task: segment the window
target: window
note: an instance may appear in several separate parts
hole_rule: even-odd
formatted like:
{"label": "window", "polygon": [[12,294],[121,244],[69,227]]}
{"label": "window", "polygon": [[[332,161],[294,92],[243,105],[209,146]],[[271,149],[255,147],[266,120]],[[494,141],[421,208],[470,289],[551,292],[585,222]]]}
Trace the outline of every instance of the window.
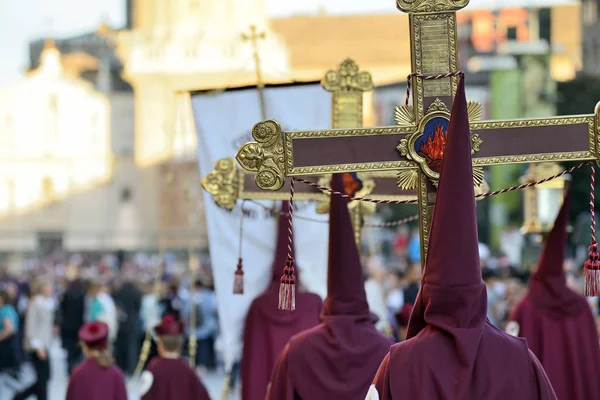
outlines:
{"label": "window", "polygon": [[52,178],[48,177],[44,177],[42,181],[42,199],[45,201],[49,201],[53,200],[54,196],[54,184]]}
{"label": "window", "polygon": [[517,40],[517,27],[515,26],[509,26],[507,29],[507,40]]}
{"label": "window", "polygon": [[551,32],[551,8],[543,8],[538,11],[539,27],[539,35],[540,39],[545,40],[549,43],[552,43]]}
{"label": "window", "polygon": [[57,251],[62,250],[63,246],[63,232],[55,231],[51,231],[47,232],[37,232],[38,251],[43,255],[49,255]]}
{"label": "window", "polygon": [[126,203],[130,201],[132,197],[132,192],[130,188],[127,187],[122,189],[120,195],[120,199],[121,203]]}
{"label": "window", "polygon": [[597,0],[588,0],[583,2],[583,21],[585,25],[591,25],[597,23]]}

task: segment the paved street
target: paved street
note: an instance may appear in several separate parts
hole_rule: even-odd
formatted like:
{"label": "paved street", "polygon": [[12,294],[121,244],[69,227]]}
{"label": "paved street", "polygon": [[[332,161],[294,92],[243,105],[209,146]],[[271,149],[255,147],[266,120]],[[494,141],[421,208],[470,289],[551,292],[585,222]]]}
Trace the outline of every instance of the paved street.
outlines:
{"label": "paved street", "polygon": [[[50,393],[49,400],[64,400],[68,381],[63,351],[57,346],[51,351],[52,369],[52,379],[50,383]],[[10,400],[14,389],[18,387],[24,387],[33,380],[34,376],[33,370],[29,366],[25,366],[22,379],[19,384],[10,378],[3,376],[0,377],[0,400]],[[211,395],[212,399],[221,400],[221,393],[224,376],[222,373],[215,373],[209,374],[205,377],[204,382]],[[129,400],[135,400],[139,399],[137,383],[131,380],[128,383]],[[231,396],[230,399],[234,400],[238,397]]]}

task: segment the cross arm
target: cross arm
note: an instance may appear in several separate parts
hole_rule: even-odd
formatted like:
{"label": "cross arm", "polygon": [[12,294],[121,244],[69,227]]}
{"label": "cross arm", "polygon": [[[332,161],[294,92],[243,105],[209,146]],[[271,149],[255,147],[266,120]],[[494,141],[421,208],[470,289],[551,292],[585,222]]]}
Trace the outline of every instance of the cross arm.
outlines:
{"label": "cross arm", "polygon": [[252,132],[255,141],[247,143],[238,151],[236,158],[241,166],[248,171],[256,172],[256,185],[262,189],[279,190],[283,185],[287,176],[313,175],[326,173],[353,172],[367,172],[391,170],[406,168],[417,168],[415,164],[397,152],[396,147],[400,140],[415,130],[415,126],[399,126],[367,128],[295,131],[283,131],[275,120],[268,120],[254,125]]}
{"label": "cross arm", "polygon": [[546,162],[544,161],[568,161],[593,160],[598,158],[599,123],[599,114],[544,118],[472,122],[470,125],[472,133],[478,135],[480,147],[473,157],[473,165],[482,166],[504,164]]}
{"label": "cross arm", "polygon": [[[211,194],[217,206],[229,210],[234,208],[238,200],[289,200],[289,182],[285,183],[281,190],[275,191],[266,191],[259,188],[255,182],[255,174],[238,167],[234,158],[224,158],[217,161],[213,170],[202,179],[201,184],[204,190]],[[400,190],[396,183],[396,174],[391,171],[379,171],[361,177],[364,183],[369,186],[368,197],[373,199],[402,200],[417,198],[416,190]],[[295,190],[295,199],[299,200],[314,201],[321,203],[328,203],[328,196],[314,187],[307,185],[296,185]],[[328,186],[329,178],[325,176],[320,182],[323,186]]]}
{"label": "cross arm", "polygon": [[[260,189],[277,190],[283,186],[286,177],[327,173],[401,170],[415,170],[424,166],[415,161],[415,157],[405,150],[422,133],[412,124],[385,127],[304,131],[283,131],[276,121],[268,120],[254,125],[252,132],[255,142],[246,143],[238,152],[236,159],[243,168],[257,173],[256,184]],[[470,126],[472,135],[473,159],[474,166],[555,161],[597,160],[600,154],[600,107],[596,107],[595,114],[532,119],[485,121],[472,122]]]}

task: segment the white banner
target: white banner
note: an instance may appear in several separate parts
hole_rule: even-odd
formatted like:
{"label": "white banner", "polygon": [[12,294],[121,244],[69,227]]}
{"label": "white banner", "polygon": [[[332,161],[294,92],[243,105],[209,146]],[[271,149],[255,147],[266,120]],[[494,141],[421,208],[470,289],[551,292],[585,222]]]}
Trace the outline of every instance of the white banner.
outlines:
{"label": "white banner", "polygon": [[[216,207],[211,194],[204,193],[211,261],[214,277],[226,367],[228,371],[232,364],[241,355],[241,340],[246,313],[253,299],[263,291],[270,281],[276,238],[276,222],[263,207],[246,202],[244,207],[252,214],[244,219],[243,246],[245,295],[232,295],[233,279],[238,257],[240,214],[240,201],[232,213]],[[192,93],[192,106],[198,139],[200,173],[204,176],[213,170],[214,162],[221,158],[234,156],[241,145],[251,140],[250,131],[253,124],[261,120],[257,89],[249,88],[222,92],[218,94]],[[330,127],[331,97],[319,84],[306,84],[268,87],[264,90],[267,118],[279,120],[284,130],[311,129],[325,129]],[[328,245],[328,224],[305,221],[297,218],[293,221],[297,263],[301,271],[301,279],[307,289],[324,297],[326,293],[326,276]],[[296,215],[327,220],[327,216],[316,214],[314,204],[303,203]],[[274,203],[267,201],[264,205],[271,207]]]}

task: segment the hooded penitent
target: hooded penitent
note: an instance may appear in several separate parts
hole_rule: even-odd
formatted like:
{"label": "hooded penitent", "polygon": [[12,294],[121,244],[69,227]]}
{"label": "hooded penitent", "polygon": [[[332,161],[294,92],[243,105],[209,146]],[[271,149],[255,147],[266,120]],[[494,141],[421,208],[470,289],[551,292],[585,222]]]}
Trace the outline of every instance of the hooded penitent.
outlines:
{"label": "hooded penitent", "polygon": [[451,114],[432,222],[427,257],[420,290],[409,321],[407,340],[393,347],[379,369],[368,398],[427,400],[506,400],[555,399],[554,394],[538,361],[528,349],[525,341],[511,336],[493,326],[486,318],[487,300],[486,287],[481,277],[471,159],[470,134],[463,80],[460,79]]}
{"label": "hooded penitent", "polygon": [[[288,239],[288,220],[289,202],[283,202],[279,222],[277,244],[272,270],[271,280],[265,292],[253,301],[247,314],[244,333],[244,344],[241,365],[242,387],[242,400],[264,400],[269,380],[277,359],[290,338],[301,331],[314,327],[318,324],[322,306],[321,298],[317,294],[296,292],[296,310],[292,312],[285,312],[277,310],[281,272],[286,263]],[[300,284],[297,273],[297,287]]]}
{"label": "hooded penitent", "polygon": [[529,292],[512,313],[507,331],[527,339],[528,345],[541,362],[559,399],[579,400],[600,399],[600,385],[596,374],[600,369],[600,346],[593,316],[585,298],[568,288],[563,267],[566,247],[570,197],[569,191],[558,215],[553,228],[547,238],[537,270],[530,280]]}
{"label": "hooded penitent", "polygon": [[[375,328],[376,317],[369,312],[364,286],[363,272],[347,206],[348,200],[332,194],[330,208],[329,255],[328,276],[328,292],[323,311],[321,325],[293,337],[284,350],[274,370],[267,399],[276,400],[321,400],[342,399],[346,400],[363,399],[380,362],[388,351],[392,342]],[[333,175],[332,188],[340,192],[345,192],[341,175]]]}

